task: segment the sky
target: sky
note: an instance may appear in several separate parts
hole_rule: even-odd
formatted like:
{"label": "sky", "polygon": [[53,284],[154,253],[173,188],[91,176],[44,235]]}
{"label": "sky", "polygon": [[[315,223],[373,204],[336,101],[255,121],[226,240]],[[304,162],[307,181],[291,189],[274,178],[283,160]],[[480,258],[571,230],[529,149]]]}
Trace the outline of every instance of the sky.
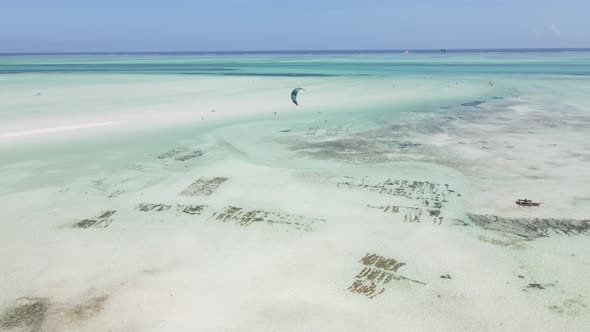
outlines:
{"label": "sky", "polygon": [[213,0],[209,1],[189,0],[0,0],[0,53],[35,52],[108,52],[302,50],[414,49],[533,48],[590,47],[590,0],[388,0],[299,0],[295,1],[267,0]]}

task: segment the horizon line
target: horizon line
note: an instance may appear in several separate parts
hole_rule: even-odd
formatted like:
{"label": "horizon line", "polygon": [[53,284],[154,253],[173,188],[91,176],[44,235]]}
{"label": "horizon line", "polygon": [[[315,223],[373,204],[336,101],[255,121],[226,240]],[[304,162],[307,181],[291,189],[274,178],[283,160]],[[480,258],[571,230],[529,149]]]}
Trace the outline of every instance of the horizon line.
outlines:
{"label": "horizon line", "polygon": [[125,54],[142,54],[147,55],[166,54],[170,55],[187,54],[283,54],[324,53],[328,54],[343,53],[401,53],[408,51],[418,53],[437,53],[443,50],[448,53],[471,52],[471,53],[484,52],[520,52],[524,51],[533,52],[550,52],[554,51],[561,52],[585,52],[590,51],[590,47],[556,47],[554,48],[446,48],[425,48],[385,49],[318,49],[302,50],[298,49],[288,50],[229,50],[223,51],[219,50],[199,51],[76,51],[54,52],[0,52],[0,55],[102,55]]}

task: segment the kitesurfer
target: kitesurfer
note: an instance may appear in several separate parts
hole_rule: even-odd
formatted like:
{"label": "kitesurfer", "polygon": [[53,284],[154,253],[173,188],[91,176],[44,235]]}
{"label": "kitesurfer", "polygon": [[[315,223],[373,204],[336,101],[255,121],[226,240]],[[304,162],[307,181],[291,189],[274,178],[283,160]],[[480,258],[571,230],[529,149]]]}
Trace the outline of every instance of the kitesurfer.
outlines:
{"label": "kitesurfer", "polygon": [[305,90],[302,88],[298,88],[300,87],[293,89],[291,95],[291,99],[294,104],[298,106],[297,96],[300,90]]}

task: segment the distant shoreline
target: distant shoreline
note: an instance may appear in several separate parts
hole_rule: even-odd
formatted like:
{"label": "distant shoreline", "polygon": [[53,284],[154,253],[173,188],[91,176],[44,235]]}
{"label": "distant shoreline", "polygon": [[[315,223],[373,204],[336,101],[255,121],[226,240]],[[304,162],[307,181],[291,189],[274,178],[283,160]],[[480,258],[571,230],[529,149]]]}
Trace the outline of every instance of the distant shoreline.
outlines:
{"label": "distant shoreline", "polygon": [[[0,56],[24,56],[47,55],[254,55],[258,54],[281,55],[301,55],[312,54],[316,55],[327,54],[392,54],[403,53],[406,49],[385,49],[381,50],[377,49],[371,50],[262,50],[240,51],[156,51],[134,52],[119,51],[109,52],[0,52]],[[585,52],[590,52],[590,48],[500,48],[498,49],[445,49],[447,53],[562,53]],[[408,49],[411,53],[426,54],[440,54],[442,49]]]}

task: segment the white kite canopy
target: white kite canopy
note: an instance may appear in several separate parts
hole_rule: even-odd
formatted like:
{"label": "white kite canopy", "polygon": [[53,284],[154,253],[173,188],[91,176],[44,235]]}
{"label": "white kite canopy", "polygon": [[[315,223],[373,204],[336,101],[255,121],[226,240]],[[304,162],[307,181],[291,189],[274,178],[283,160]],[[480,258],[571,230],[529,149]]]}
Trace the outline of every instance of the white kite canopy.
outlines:
{"label": "white kite canopy", "polygon": [[297,100],[297,96],[300,90],[302,90],[306,91],[302,88],[296,88],[292,91],[291,95],[291,99],[294,104],[298,106],[299,106]]}

